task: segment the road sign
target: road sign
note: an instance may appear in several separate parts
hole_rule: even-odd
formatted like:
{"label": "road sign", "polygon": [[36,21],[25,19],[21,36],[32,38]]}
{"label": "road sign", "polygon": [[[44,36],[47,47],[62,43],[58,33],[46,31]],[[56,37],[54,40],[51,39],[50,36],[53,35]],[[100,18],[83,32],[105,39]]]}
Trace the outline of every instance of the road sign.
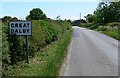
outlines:
{"label": "road sign", "polygon": [[28,47],[29,49],[28,44],[28,36],[32,35],[31,34],[32,28],[32,22],[30,21],[13,21],[9,22],[9,30],[10,34],[13,34],[11,35],[15,34],[19,36],[26,36],[26,62],[29,63],[29,60],[28,57],[29,59],[28,54],[29,56],[28,51]]}
{"label": "road sign", "polygon": [[24,35],[29,36],[31,35],[32,25],[31,21],[12,21],[10,22],[9,23],[9,30],[10,34],[15,34],[21,36],[19,35],[24,36],[26,36]]}

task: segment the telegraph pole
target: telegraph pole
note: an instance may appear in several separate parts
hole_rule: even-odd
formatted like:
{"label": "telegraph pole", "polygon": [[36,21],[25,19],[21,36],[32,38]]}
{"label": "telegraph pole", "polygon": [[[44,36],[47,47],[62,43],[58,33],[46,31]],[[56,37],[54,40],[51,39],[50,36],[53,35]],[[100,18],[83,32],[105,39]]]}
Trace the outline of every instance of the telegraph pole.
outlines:
{"label": "telegraph pole", "polygon": [[80,20],[81,18],[81,11],[80,13]]}
{"label": "telegraph pole", "polygon": [[80,13],[80,24],[81,22],[81,11]]}

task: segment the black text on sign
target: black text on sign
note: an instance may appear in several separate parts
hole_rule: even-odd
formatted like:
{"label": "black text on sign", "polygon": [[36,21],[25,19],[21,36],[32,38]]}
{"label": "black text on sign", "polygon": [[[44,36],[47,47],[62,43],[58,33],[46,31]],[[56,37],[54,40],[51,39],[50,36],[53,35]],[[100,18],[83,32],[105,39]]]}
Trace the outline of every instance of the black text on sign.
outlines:
{"label": "black text on sign", "polygon": [[9,28],[10,34],[23,35],[29,35],[27,36],[31,35],[32,25],[31,21],[12,21],[14,22],[9,22]]}

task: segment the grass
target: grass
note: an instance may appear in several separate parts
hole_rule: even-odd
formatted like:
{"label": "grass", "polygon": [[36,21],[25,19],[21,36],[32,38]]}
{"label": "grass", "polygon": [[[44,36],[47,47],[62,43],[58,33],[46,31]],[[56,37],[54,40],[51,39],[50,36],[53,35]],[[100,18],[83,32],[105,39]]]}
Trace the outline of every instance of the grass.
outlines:
{"label": "grass", "polygon": [[113,23],[108,23],[104,25],[98,25],[100,24],[96,25],[98,24],[95,25],[90,23],[86,23],[80,24],[80,27],[83,27],[88,28],[92,30],[98,31],[111,37],[115,39],[120,40],[119,31],[118,33],[119,27],[117,26],[120,26],[120,23],[116,22],[111,22]]}
{"label": "grass", "polygon": [[105,26],[98,26],[98,28],[97,29],[93,29],[107,35],[115,39],[120,40],[118,29],[119,29],[117,25],[116,28],[114,27],[103,25]]}
{"label": "grass", "polygon": [[[0,49],[2,46],[2,23],[0,23]],[[0,51],[1,53],[1,48]]]}
{"label": "grass", "polygon": [[109,30],[107,31],[103,31],[101,32],[109,36],[118,40],[120,40],[119,34],[118,30]]}
{"label": "grass", "polygon": [[7,69],[4,73],[7,75],[5,76],[57,76],[59,72],[60,68],[62,64],[63,60],[67,53],[67,48],[70,41],[71,35],[71,30],[67,30],[62,39],[58,39],[60,40],[54,42],[47,46],[41,51],[36,54],[36,56],[28,60],[31,62],[28,64],[21,62],[17,64],[19,65],[12,66],[12,69],[9,65],[8,71]]}
{"label": "grass", "polygon": [[2,74],[2,66],[1,68],[2,64],[1,66],[2,62],[2,22],[0,20],[0,78]]}

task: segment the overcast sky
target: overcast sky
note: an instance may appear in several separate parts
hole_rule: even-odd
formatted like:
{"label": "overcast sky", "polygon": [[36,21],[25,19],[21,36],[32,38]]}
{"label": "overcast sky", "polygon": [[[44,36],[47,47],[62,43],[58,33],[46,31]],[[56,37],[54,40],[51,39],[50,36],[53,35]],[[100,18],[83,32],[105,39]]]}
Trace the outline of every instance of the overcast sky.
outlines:
{"label": "overcast sky", "polygon": [[78,19],[80,18],[80,14],[81,12],[81,17],[83,20],[85,15],[86,16],[88,14],[92,14],[96,9],[98,5],[99,1],[79,2],[11,2],[3,1],[1,6],[1,2],[0,5],[2,8],[1,10],[0,8],[0,12],[3,12],[1,13],[0,13],[0,17],[7,16],[18,17],[19,19],[23,19],[30,13],[28,12],[34,8],[39,8],[43,10],[43,11],[47,16],[48,17],[54,19],[59,15],[60,15],[62,19],[69,19],[73,20]]}

